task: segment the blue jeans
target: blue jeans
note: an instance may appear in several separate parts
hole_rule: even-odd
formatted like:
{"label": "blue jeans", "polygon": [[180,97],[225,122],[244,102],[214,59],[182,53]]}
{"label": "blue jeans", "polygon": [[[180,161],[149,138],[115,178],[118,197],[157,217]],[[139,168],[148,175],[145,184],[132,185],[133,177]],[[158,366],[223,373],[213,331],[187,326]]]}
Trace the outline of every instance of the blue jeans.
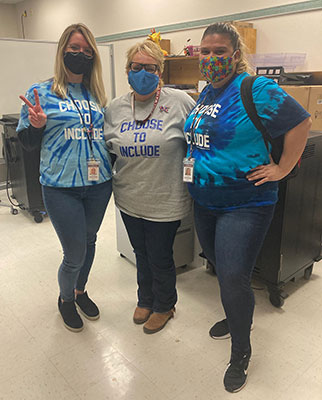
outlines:
{"label": "blue jeans", "polygon": [[176,303],[177,299],[176,282],[176,271],[173,256],[173,245],[176,233],[180,225],[180,221],[166,222],[155,222],[133,217],[121,212],[121,215],[127,231],[128,235],[136,256],[138,292],[138,306],[152,310],[155,312],[163,313],[172,309]]}
{"label": "blue jeans", "polygon": [[48,214],[60,241],[63,249],[64,256],[58,272],[58,280],[60,288],[60,296],[65,301],[74,301],[74,290],[84,291],[85,287],[94,258],[97,234],[104,216],[106,208],[110,198],[112,190],[112,180],[100,184],[89,186],[70,188],[59,188],[46,186],[42,186],[43,199]]}
{"label": "blue jeans", "polygon": [[250,331],[254,309],[254,296],[251,286],[251,279],[254,266],[273,216],[275,205],[237,209],[225,212],[220,212],[207,209],[195,203],[195,224],[200,244],[207,259],[215,266],[220,288],[222,302],[227,319],[231,335],[233,352],[244,353],[250,351]]}

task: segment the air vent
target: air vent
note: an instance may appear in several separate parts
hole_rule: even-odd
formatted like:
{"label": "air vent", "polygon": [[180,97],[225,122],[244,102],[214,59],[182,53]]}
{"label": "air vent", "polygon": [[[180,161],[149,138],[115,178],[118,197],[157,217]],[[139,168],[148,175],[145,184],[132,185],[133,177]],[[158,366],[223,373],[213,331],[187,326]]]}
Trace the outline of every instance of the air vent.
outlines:
{"label": "air vent", "polygon": [[313,157],[315,153],[315,144],[310,144],[306,146],[303,153],[301,158],[304,159],[311,157]]}

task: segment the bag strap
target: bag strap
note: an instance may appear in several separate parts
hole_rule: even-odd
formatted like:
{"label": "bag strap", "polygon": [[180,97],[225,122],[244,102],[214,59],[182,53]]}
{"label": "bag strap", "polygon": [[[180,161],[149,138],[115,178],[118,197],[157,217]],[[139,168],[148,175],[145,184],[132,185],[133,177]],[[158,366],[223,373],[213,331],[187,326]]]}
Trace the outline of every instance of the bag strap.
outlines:
{"label": "bag strap", "polygon": [[247,113],[250,119],[256,128],[256,129],[260,131],[263,137],[264,142],[267,149],[269,152],[269,148],[268,144],[271,140],[269,135],[266,129],[262,123],[257,113],[255,105],[253,101],[253,97],[252,90],[253,84],[258,77],[259,76],[248,76],[242,81],[240,90],[242,102]]}
{"label": "bag strap", "polygon": [[[272,139],[268,132],[262,123],[256,109],[255,105],[253,101],[252,88],[254,82],[259,76],[248,76],[242,81],[240,90],[242,102],[248,115],[250,119],[254,125],[261,133],[266,147],[269,153],[269,149],[268,142],[273,143]],[[291,178],[296,176],[298,172],[301,158],[298,162],[287,176],[281,180],[284,181]],[[282,153],[278,150],[278,154],[274,153],[274,148],[279,150],[284,147],[277,146],[273,147],[272,145],[272,151],[271,155],[275,163],[278,164]]]}

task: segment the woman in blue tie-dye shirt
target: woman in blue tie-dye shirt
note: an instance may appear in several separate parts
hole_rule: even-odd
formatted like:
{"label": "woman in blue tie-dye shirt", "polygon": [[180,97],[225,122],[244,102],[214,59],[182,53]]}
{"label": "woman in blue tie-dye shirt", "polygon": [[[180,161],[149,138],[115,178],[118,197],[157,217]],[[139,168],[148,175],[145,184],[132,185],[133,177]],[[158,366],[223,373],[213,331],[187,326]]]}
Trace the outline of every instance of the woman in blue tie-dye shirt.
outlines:
{"label": "woman in blue tie-dye shirt", "polygon": [[76,305],[85,317],[92,320],[99,318],[99,310],[93,301],[88,297],[85,287],[94,258],[96,237],[111,194],[111,168],[110,159],[103,135],[103,108],[107,102],[103,86],[101,62],[94,37],[84,24],[75,24],[66,28],[59,41],[56,57],[54,77],[47,81],[33,85],[21,99],[27,104],[22,107],[20,120],[17,130],[20,141],[27,149],[41,145],[40,164],[40,181],[46,209],[62,245],[64,256],[58,272],[60,291],[58,307],[66,327],[73,331],[80,331],[83,327],[83,322],[76,309]]}
{"label": "woman in blue tie-dye shirt", "polygon": [[250,334],[254,308],[254,297],[250,284],[253,268],[272,218],[278,190],[278,181],[290,172],[300,157],[305,146],[310,125],[310,116],[296,101],[285,93],[273,80],[263,77],[258,78],[253,85],[252,93],[257,112],[263,124],[272,137],[284,136],[284,149],[279,163],[275,164],[270,158],[261,134],[250,120],[243,106],[240,94],[241,83],[250,71],[245,55],[244,46],[238,32],[231,24],[217,23],[206,28],[201,42],[200,69],[209,84],[203,91],[186,122],[185,129],[186,137],[189,147],[184,169],[193,168],[193,179],[189,174],[185,175],[190,193],[195,201],[195,223],[198,236],[205,255],[215,267],[219,282],[222,302],[226,316],[224,320],[217,323],[210,329],[210,335],[217,340],[232,336],[232,350],[230,362],[224,377],[224,384],[227,391],[235,392],[241,389],[246,383],[248,363],[251,355]]}

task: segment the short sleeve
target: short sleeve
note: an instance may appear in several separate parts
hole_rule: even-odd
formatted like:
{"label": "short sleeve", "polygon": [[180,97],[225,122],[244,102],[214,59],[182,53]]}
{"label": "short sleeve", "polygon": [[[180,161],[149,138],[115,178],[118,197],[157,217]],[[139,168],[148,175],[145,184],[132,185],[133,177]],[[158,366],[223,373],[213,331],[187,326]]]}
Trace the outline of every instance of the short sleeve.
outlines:
{"label": "short sleeve", "polygon": [[113,100],[112,102],[109,106],[105,108],[104,113],[104,136],[108,150],[113,153],[113,146],[111,141],[110,140],[111,136],[113,132],[112,113],[113,113]]}
{"label": "short sleeve", "polygon": [[258,77],[253,84],[253,98],[256,109],[261,121],[266,128],[270,135],[274,138],[285,134],[310,116],[310,115],[294,98],[289,95],[275,82],[271,79],[263,77]]}
{"label": "short sleeve", "polygon": [[183,91],[184,95],[184,99],[183,103],[185,110],[186,114],[188,115],[192,109],[193,109],[196,104],[195,100],[188,94],[184,92]]}

